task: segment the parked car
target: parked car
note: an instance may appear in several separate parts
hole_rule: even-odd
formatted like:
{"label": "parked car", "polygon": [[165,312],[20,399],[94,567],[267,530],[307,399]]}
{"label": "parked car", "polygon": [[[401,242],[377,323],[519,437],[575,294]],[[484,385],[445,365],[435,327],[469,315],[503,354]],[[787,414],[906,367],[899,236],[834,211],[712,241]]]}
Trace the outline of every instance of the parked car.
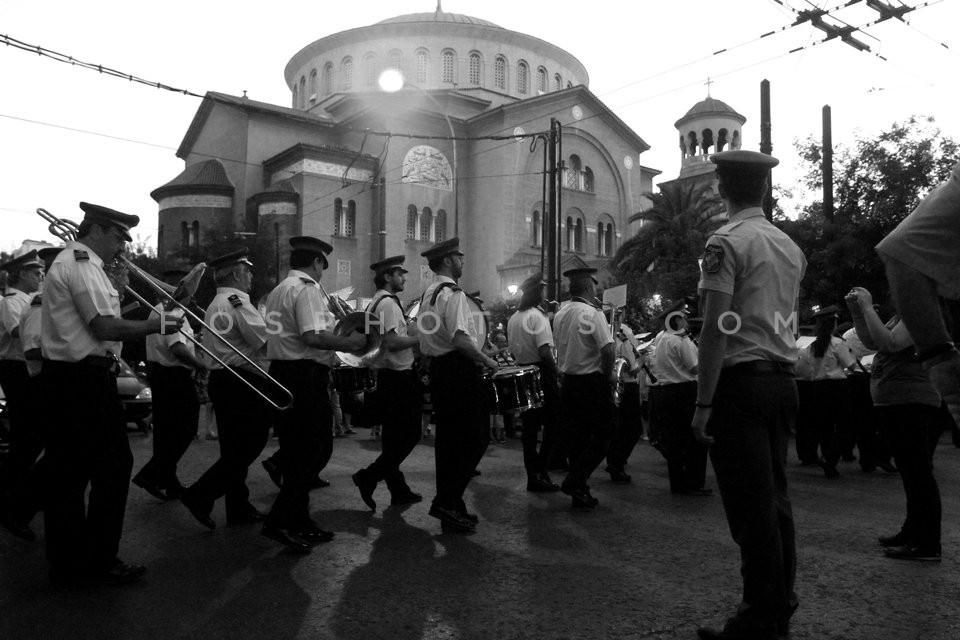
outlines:
{"label": "parked car", "polygon": [[125,360],[120,359],[120,370],[117,381],[118,393],[123,405],[127,422],[136,424],[137,428],[145,433],[151,429],[152,407],[152,391],[145,377],[135,372]]}

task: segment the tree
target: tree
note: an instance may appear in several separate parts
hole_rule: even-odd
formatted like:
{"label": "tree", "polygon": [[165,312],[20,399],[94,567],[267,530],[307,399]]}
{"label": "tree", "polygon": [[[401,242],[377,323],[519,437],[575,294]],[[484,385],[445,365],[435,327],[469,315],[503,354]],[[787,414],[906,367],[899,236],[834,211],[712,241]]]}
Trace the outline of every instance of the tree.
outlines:
{"label": "tree", "polygon": [[[882,264],[874,249],[875,245],[899,224],[933,188],[945,179],[960,156],[957,142],[942,134],[932,118],[913,117],[895,124],[872,140],[858,137],[852,147],[838,146],[835,156],[834,186],[835,212],[833,222],[825,219],[822,202],[817,200],[806,206],[797,221],[778,220],[777,224],[794,239],[807,256],[808,266],[801,296],[801,310],[808,309],[814,304],[842,304],[843,295],[854,285],[867,287],[878,301],[887,300],[888,290]],[[820,189],[822,184],[822,149],[818,140],[809,138],[794,145],[809,167],[800,187],[807,190]]]}
{"label": "tree", "polygon": [[641,227],[635,235],[623,243],[610,263],[617,284],[628,284],[628,308],[638,314],[645,320],[658,311],[643,302],[659,295],[664,305],[685,296],[695,293],[699,275],[697,260],[711,231],[722,223],[716,219],[721,210],[721,204],[711,185],[697,184],[686,181],[673,181],[660,186],[660,192],[643,194],[652,203],[651,207],[630,217],[629,222],[642,221]]}

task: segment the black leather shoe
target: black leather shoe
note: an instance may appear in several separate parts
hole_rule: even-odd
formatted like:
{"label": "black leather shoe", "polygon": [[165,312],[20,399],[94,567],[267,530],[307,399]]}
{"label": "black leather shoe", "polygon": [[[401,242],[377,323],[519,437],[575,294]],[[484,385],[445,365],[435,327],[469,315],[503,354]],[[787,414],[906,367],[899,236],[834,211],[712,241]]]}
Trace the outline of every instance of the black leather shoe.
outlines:
{"label": "black leather shoe", "polygon": [[138,580],[146,573],[146,567],[139,565],[134,565],[126,564],[118,559],[110,567],[104,570],[92,572],[84,576],[83,581],[86,584],[92,586],[129,584]]}
{"label": "black leather shoe", "polygon": [[546,474],[536,474],[528,476],[528,480],[526,490],[532,492],[544,492],[542,493],[556,492],[560,490],[560,486],[554,482]]}
{"label": "black leather shoe", "polygon": [[133,477],[132,483],[145,490],[156,498],[166,501],[172,499],[161,485],[139,475]]}
{"label": "black leather shoe", "polygon": [[620,484],[626,484],[631,482],[632,480],[631,476],[622,469],[615,467],[609,466],[604,470],[609,473],[612,482]]}
{"label": "black leather shoe", "polygon": [[411,491],[409,492],[392,496],[391,500],[391,504],[395,506],[413,504],[422,502],[423,498],[422,496]]}
{"label": "black leather shoe", "polygon": [[358,489],[362,500],[372,511],[376,511],[376,503],[373,497],[373,494],[377,486],[377,482],[373,481],[365,472],[364,470],[360,470],[352,475],[353,482]]}
{"label": "black leather shoe", "polygon": [[463,531],[465,532],[474,531],[477,524],[455,510],[438,506],[434,504],[429,511],[429,515],[438,519],[443,523],[448,525],[450,531]]}
{"label": "black leather shoe", "polygon": [[187,490],[179,498],[180,502],[186,507],[198,522],[209,529],[214,529],[216,524],[210,515],[210,508],[200,504]]}
{"label": "black leather shoe", "polygon": [[318,476],[312,480],[309,486],[311,490],[312,489],[321,488],[325,488],[330,486],[330,482],[323,479]]}
{"label": "black leather shoe", "polygon": [[465,529],[461,527],[454,525],[448,523],[444,521],[441,521],[441,528],[442,532],[447,533],[472,534],[476,532],[476,528],[471,528]]}
{"label": "black leather shoe", "polygon": [[295,531],[294,534],[298,538],[311,546],[332,541],[335,536],[334,532],[323,530],[319,528],[314,528],[314,529]]}
{"label": "black leather shoe", "polygon": [[910,544],[905,545],[889,547],[884,548],[884,553],[886,557],[894,559],[933,562],[941,562],[941,550],[939,545],[926,547]]}
{"label": "black leather shoe", "polygon": [[270,458],[266,458],[261,464],[270,478],[278,488],[282,488],[282,473],[278,464]]}
{"label": "black leather shoe", "polygon": [[169,500],[177,499],[187,488],[178,482],[176,482],[173,484],[168,486],[163,489],[164,493],[167,497],[168,501]]}
{"label": "black leather shoe", "polygon": [[889,462],[881,462],[876,465],[887,473],[899,473],[898,469],[892,464]]}
{"label": "black leather shoe", "polygon": [[227,516],[227,524],[231,526],[253,524],[262,522],[266,519],[266,515],[252,507],[250,510],[240,515]]}
{"label": "black leather shoe", "polygon": [[469,512],[464,508],[457,511],[457,512],[461,517],[474,524],[477,524],[479,521],[479,517],[475,514]]}
{"label": "black leather shoe", "polygon": [[280,543],[288,550],[294,553],[303,554],[309,554],[311,549],[310,545],[293,532],[282,528],[265,525],[261,531],[262,535]]}
{"label": "black leather shoe", "polygon": [[27,541],[32,542],[36,540],[36,536],[29,526],[20,521],[10,513],[4,512],[0,512],[0,524],[10,532],[17,537]]}
{"label": "black leather shoe", "polygon": [[880,536],[878,539],[879,544],[883,547],[893,547],[905,545],[908,543],[908,539],[902,530],[892,535]]}
{"label": "black leather shoe", "polygon": [[474,469],[471,473],[471,477],[477,477],[481,475],[481,470],[478,469]]}
{"label": "black leather shoe", "polygon": [[686,489],[674,492],[675,494],[682,495],[691,496],[708,497],[713,496],[713,491],[709,488],[698,488],[694,489]]}
{"label": "black leather shoe", "polygon": [[723,629],[719,629],[707,627],[702,627],[697,630],[699,640],[777,640],[777,632],[775,627],[770,629],[752,629],[728,623]]}
{"label": "black leather shoe", "polygon": [[585,508],[592,509],[598,505],[599,501],[591,495],[589,488],[585,486],[581,487],[575,487],[567,485],[561,485],[561,491],[572,497],[572,508]]}

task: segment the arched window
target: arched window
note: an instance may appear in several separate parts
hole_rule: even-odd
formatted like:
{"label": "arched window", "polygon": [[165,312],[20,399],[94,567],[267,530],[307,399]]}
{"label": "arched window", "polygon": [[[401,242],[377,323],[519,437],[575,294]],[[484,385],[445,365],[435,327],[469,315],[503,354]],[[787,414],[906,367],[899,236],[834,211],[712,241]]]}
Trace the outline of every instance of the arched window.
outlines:
{"label": "arched window", "polygon": [[523,61],[518,62],[517,79],[517,92],[520,94],[528,94],[529,70],[527,63]]}
{"label": "arched window", "polygon": [[352,89],[353,73],[353,62],[352,57],[348,56],[341,61],[341,85],[344,92]]}
{"label": "arched window", "polygon": [[354,200],[349,200],[348,203],[346,214],[342,227],[343,235],[346,237],[355,237],[356,217],[356,204]]}
{"label": "arched window", "polygon": [[393,49],[388,54],[388,67],[402,72],[402,60],[403,58],[401,50]]}
{"label": "arched window", "polygon": [[190,227],[190,231],[189,246],[194,247],[199,246],[200,240],[200,226],[198,221],[194,221]]}
{"label": "arched window", "polygon": [[605,241],[605,237],[604,230],[605,226],[603,222],[599,222],[597,225],[597,253],[600,257],[606,255]]}
{"label": "arched window", "polygon": [[583,220],[580,218],[578,218],[575,223],[574,232],[574,243],[575,251],[579,252],[583,251],[583,235],[584,229]]}
{"label": "arched window", "polygon": [[471,85],[481,85],[481,57],[479,53],[474,52],[469,55],[469,81]]}
{"label": "arched window", "polygon": [[299,91],[300,97],[298,107],[302,109],[306,107],[306,78],[302,76],[300,80],[299,87]]}
{"label": "arched window", "polygon": [[433,218],[431,209],[428,207],[423,207],[420,218],[419,239],[423,241],[431,241],[433,236]]}
{"label": "arched window", "polygon": [[567,90],[568,89],[573,87],[573,85],[571,81],[567,81],[566,86]]}
{"label": "arched window", "polygon": [[565,186],[569,189],[580,190],[580,178],[582,167],[581,161],[577,155],[571,155],[565,173]]}
{"label": "arched window", "polygon": [[436,214],[434,221],[435,234],[435,242],[443,242],[446,238],[445,232],[446,230],[446,213],[444,209],[439,209]]}
{"label": "arched window", "polygon": [[181,222],[181,248],[185,248],[189,247],[189,230],[187,222]]}
{"label": "arched window", "polygon": [[575,246],[574,237],[574,225],[572,217],[568,216],[566,220],[566,247],[568,251],[573,251]]}
{"label": "arched window", "polygon": [[548,89],[547,72],[544,67],[539,67],[537,71],[537,88],[539,93],[542,94],[546,93]]}
{"label": "arched window", "polygon": [[697,137],[696,133],[691,131],[687,134],[688,142],[688,149],[691,156],[698,154],[698,144]]}
{"label": "arched window", "polygon": [[312,103],[316,102],[317,98],[317,81],[318,77],[317,70],[313,69],[310,74],[308,90],[308,102]]}
{"label": "arched window", "polygon": [[376,55],[371,52],[365,55],[363,61],[364,71],[364,82],[366,87],[374,87],[377,82],[377,74]]}
{"label": "arched window", "polygon": [[732,135],[731,150],[736,150],[741,148],[740,135],[739,131],[735,130]]}
{"label": "arched window", "polygon": [[292,97],[292,108],[296,109],[299,105],[299,88],[296,84],[293,86]]}
{"label": "arched window", "polygon": [[713,136],[713,131],[708,128],[703,130],[701,134],[702,140],[702,145],[703,153],[706,154],[712,153],[714,151],[713,147],[714,143]]}
{"label": "arched window", "polygon": [[555,74],[554,79],[554,91],[560,91],[563,87],[563,83],[560,74]]}
{"label": "arched window", "polygon": [[538,247],[542,245],[542,225],[541,212],[538,210],[534,210],[531,222],[531,227],[532,245]]}
{"label": "arched window", "polygon": [[720,128],[718,132],[717,144],[716,148],[718,152],[725,151],[729,141],[728,138],[728,130],[724,128]]}
{"label": "arched window", "polygon": [[497,56],[495,60],[495,87],[506,92],[507,86],[506,71],[507,63],[506,59],[502,56]]}
{"label": "arched window", "polygon": [[407,211],[406,239],[411,240],[417,238],[418,224],[418,220],[417,209],[415,205],[409,204]]}
{"label": "arched window", "polygon": [[441,55],[441,82],[448,83],[455,83],[455,53],[451,50],[444,50]]}
{"label": "arched window", "polygon": [[342,234],[343,208],[342,198],[336,198],[334,201],[334,235],[339,236]]}
{"label": "arched window", "polygon": [[612,222],[608,222],[605,229],[606,239],[607,254],[604,255],[611,255],[615,249],[614,241],[615,237],[614,226]]}
{"label": "arched window", "polygon": [[428,63],[429,55],[427,49],[418,49],[415,55],[416,59],[415,82],[420,83],[426,83],[428,79]]}
{"label": "arched window", "polygon": [[324,96],[329,95],[333,92],[333,63],[327,62],[323,69],[321,85],[322,83],[322,93]]}
{"label": "arched window", "polygon": [[583,181],[582,187],[584,191],[589,192],[594,192],[594,175],[592,171],[589,167],[586,167],[583,172]]}

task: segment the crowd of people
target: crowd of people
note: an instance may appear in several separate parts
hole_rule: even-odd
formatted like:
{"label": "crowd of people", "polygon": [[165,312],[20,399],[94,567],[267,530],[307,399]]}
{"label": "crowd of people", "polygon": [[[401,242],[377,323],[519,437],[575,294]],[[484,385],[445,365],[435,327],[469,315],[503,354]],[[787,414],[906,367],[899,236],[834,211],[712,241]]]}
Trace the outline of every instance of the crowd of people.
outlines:
{"label": "crowd of people", "polygon": [[[630,483],[626,463],[648,424],[647,436],[665,457],[670,491],[681,496],[712,496],[705,482],[709,456],[732,537],[741,550],[742,601],[723,628],[702,627],[703,640],[769,640],[785,635],[796,607],[796,537],[786,474],[788,440],[795,431],[798,459],[836,477],[838,463],[857,443],[862,469],[900,472],[908,505],[900,531],[878,537],[888,558],[940,560],[940,495],[930,456],[944,424],[960,415],[960,358],[939,298],[960,294],[960,167],[876,248],[885,261],[896,315],[881,317],[868,291],[854,285],[844,300],[854,326],[842,337],[836,335],[840,308],[830,305],[816,311],[813,340],[798,343],[794,318],[807,260],[792,240],[766,219],[760,206],[775,157],[740,150],[714,154],[718,189],[730,219],[709,238],[700,261],[699,318],[690,318],[685,300],[663,312],[662,330],[643,344],[628,326],[610,322],[597,298],[596,268],[565,271],[570,298],[555,311],[545,303],[545,282],[539,273],[521,283],[522,299],[501,337],[489,342],[480,301],[460,288],[465,258],[457,237],[438,243],[422,253],[435,277],[420,299],[417,319],[406,318],[399,297],[406,284],[405,256],[387,257],[370,266],[376,293],[364,311],[365,327],[342,330],[344,313],[320,287],[333,247],[317,237],[301,236],[290,239],[290,272],[257,306],[250,299],[253,265],[242,249],[209,260],[218,290],[205,312],[201,342],[181,309],[192,296],[182,271],[163,274],[175,292],[142,321],[121,318],[120,285],[107,276],[139,218],[83,202],[84,219],[65,247],[25,253],[0,266],[10,276],[0,310],[0,382],[8,398],[12,448],[2,471],[0,522],[18,537],[35,539],[30,523],[42,509],[51,581],[58,586],[129,583],[141,579],[147,568],[118,558],[129,482],[164,500],[179,500],[200,525],[213,529],[212,505],[223,497],[227,524],[260,524],[262,534],[298,554],[334,538],[310,510],[310,492],[332,456],[336,421],[331,381],[342,353],[364,354],[363,365],[376,371],[376,393],[365,393],[365,418],[381,427],[381,453],[351,476],[363,503],[374,512],[381,481],[393,506],[420,503],[400,468],[431,423],[435,426],[435,490],[428,511],[446,533],[469,534],[482,525],[463,498],[491,439],[491,413],[520,430],[527,491],[566,494],[573,509],[592,511],[598,504],[589,483],[601,463],[613,482]],[[153,456],[135,475],[116,383],[121,341],[145,337],[154,402]],[[176,467],[196,432],[201,403],[196,378],[208,380],[205,388],[216,416],[220,458],[190,486],[181,486]],[[272,429],[280,442],[276,454],[261,463],[280,490],[267,514],[250,502],[247,469],[260,457]],[[354,393],[340,394],[339,411],[358,412]],[[42,388],[59,388],[60,402],[44,402]]]}

